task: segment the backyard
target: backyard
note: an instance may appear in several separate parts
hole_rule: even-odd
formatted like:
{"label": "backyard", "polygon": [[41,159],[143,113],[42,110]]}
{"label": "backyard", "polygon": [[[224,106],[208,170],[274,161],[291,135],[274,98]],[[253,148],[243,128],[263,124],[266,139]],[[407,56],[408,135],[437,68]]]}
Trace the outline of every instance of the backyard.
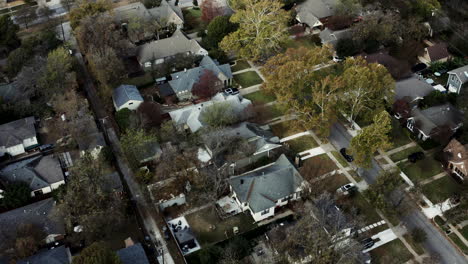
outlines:
{"label": "backyard", "polygon": [[271,125],[272,132],[281,139],[282,138],[296,134],[302,132],[306,131],[305,130],[297,121],[291,120],[289,121],[283,122],[273,125]]}
{"label": "backyard", "polygon": [[459,184],[453,179],[449,176],[444,176],[446,177],[441,178],[430,183],[426,184],[421,188],[423,192],[431,202],[435,203],[439,203],[444,201],[449,198],[450,198],[463,191],[463,186]]}
{"label": "backyard", "polygon": [[315,156],[304,161],[303,166],[299,170],[303,178],[307,181],[311,182],[315,179],[325,174],[337,169],[336,164],[325,154],[320,154],[322,155]]}
{"label": "backyard", "polygon": [[235,74],[234,77],[235,82],[241,86],[241,88],[245,88],[256,85],[261,84],[263,81],[259,75],[254,71],[249,71],[238,74]]}
{"label": "backyard", "polygon": [[186,219],[202,247],[219,242],[234,236],[233,230],[234,226],[239,228],[239,233],[244,233],[257,227],[252,217],[246,213],[241,213],[223,220],[218,217],[216,210],[214,206],[209,207],[185,216]]}
{"label": "backyard", "polygon": [[[340,204],[344,206],[344,210],[349,213],[354,211],[357,217],[361,217],[364,225],[369,225],[381,221],[381,219],[371,204],[365,199],[361,193],[357,192],[350,197],[340,200]],[[348,183],[349,181],[345,182]]]}
{"label": "backyard", "polygon": [[313,137],[309,135],[305,135],[286,142],[284,143],[290,146],[289,147],[289,148],[296,153],[299,153],[319,146],[318,144]]}
{"label": "backyard", "polygon": [[266,94],[262,91],[260,90],[258,91],[244,95],[243,97],[247,99],[252,101],[254,103],[261,104],[265,104],[276,100],[276,97],[273,95]]}
{"label": "backyard", "polygon": [[251,67],[248,63],[247,61],[243,60],[237,60],[235,65],[231,67],[231,71],[234,72],[235,72],[250,68]]}
{"label": "backyard", "polygon": [[393,263],[405,263],[411,259],[412,259],[412,254],[408,251],[404,245],[399,239],[396,239],[387,243],[371,251],[370,252],[372,259],[372,263],[382,264]]}
{"label": "backyard", "polygon": [[395,153],[389,156],[391,157],[392,161],[397,162],[401,160],[407,159],[409,155],[415,152],[423,151],[421,147],[417,146],[414,146]]}
{"label": "backyard", "polygon": [[408,161],[403,163],[398,164],[401,170],[412,180],[417,180],[419,181],[424,180],[443,172],[442,166],[440,162],[434,159],[432,155],[428,155],[422,160],[417,161],[416,163],[412,163]]}

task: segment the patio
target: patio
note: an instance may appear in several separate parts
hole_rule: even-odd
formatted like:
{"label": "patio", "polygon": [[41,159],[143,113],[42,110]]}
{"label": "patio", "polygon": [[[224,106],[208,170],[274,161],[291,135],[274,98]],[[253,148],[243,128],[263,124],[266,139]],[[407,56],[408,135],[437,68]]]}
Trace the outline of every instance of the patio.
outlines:
{"label": "patio", "polygon": [[226,197],[223,197],[216,202],[216,205],[221,209],[223,214],[225,214],[226,217],[237,215],[238,213],[242,212],[242,210],[236,201],[232,198],[228,196],[224,196]]}

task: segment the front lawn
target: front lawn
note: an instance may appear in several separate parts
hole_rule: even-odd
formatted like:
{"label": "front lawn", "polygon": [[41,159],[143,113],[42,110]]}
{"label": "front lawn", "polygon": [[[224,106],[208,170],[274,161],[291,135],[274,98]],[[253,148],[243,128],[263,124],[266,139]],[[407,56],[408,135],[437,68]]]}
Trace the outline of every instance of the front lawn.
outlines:
{"label": "front lawn", "polygon": [[412,142],[410,138],[409,138],[407,134],[408,132],[400,125],[399,121],[393,118],[392,119],[392,129],[390,133],[391,141],[393,145],[394,148],[408,144]]}
{"label": "front lawn", "polygon": [[432,155],[430,155],[425,157],[425,159],[417,161],[416,163],[412,163],[408,161],[403,163],[398,164],[398,166],[410,179],[415,180],[424,180],[443,172],[442,166],[440,162],[434,159]]}
{"label": "front lawn", "polygon": [[422,148],[418,146],[414,146],[395,153],[389,156],[395,162],[397,162],[401,160],[407,159],[408,155],[413,154],[411,153],[422,151]]}
{"label": "front lawn", "polygon": [[185,22],[184,24],[184,28],[186,29],[188,34],[192,33],[197,32],[203,29],[203,23],[201,20],[201,9],[195,9],[191,8],[189,9],[184,9],[182,10]]}
{"label": "front lawn", "polygon": [[294,39],[290,39],[286,42],[284,46],[286,49],[291,48],[295,48],[304,47],[309,49],[317,46],[320,45],[320,39],[315,36],[304,36],[306,37],[302,37]]}
{"label": "front lawn", "polygon": [[233,76],[236,83],[237,83],[242,87],[240,88],[245,88],[256,85],[261,84],[263,81],[259,75],[254,71],[248,71],[238,74],[236,74]]}
{"label": "front lawn", "polygon": [[410,260],[413,256],[399,239],[396,239],[383,245],[371,251],[370,252],[373,264],[405,263]]}
{"label": "front lawn", "polygon": [[247,61],[243,60],[237,60],[235,65],[231,67],[231,71],[234,72],[235,72],[250,68],[251,67]]}
{"label": "front lawn", "polygon": [[185,217],[196,237],[202,247],[219,242],[234,236],[233,231],[234,226],[239,228],[239,233],[243,233],[251,230],[257,227],[249,213],[241,213],[223,220],[218,217],[216,210],[214,206],[209,207],[188,215]]}
{"label": "front lawn", "polygon": [[242,96],[245,98],[252,101],[254,103],[261,104],[265,104],[276,100],[276,99],[275,95],[273,95],[267,94],[260,90],[258,91],[244,95]]}
{"label": "front lawn", "polygon": [[312,136],[308,135],[305,135],[285,142],[285,144],[289,145],[289,148],[296,153],[298,153],[314,148],[319,146],[319,145]]}
{"label": "front lawn", "polygon": [[425,253],[425,251],[421,244],[422,243],[418,243],[415,241],[414,240],[410,233],[408,233],[403,236],[406,240],[416,252],[419,255],[421,255]]}
{"label": "front lawn", "polygon": [[424,193],[431,202],[435,203],[439,203],[444,201],[450,198],[463,191],[463,186],[458,183],[450,176],[446,176],[427,184],[422,187]]}
{"label": "front lawn", "polygon": [[329,158],[327,154],[320,154],[322,155],[315,156],[304,161],[303,166],[299,170],[303,178],[307,181],[311,182],[315,179],[325,174],[337,169],[336,164]]}
{"label": "front lawn", "polygon": [[348,163],[340,153],[336,151],[331,151],[332,155],[336,158],[341,165],[346,168],[347,167],[350,165]]}
{"label": "front lawn", "polygon": [[272,125],[270,126],[273,133],[281,139],[282,138],[296,134],[301,132],[305,132],[307,130],[301,126],[297,121],[291,120]]}
{"label": "front lawn", "polygon": [[465,226],[463,229],[459,230],[465,238],[466,239],[468,239],[468,226]]}
{"label": "front lawn", "polygon": [[361,193],[357,192],[353,195],[348,197],[341,200],[340,199],[340,203],[343,207],[345,211],[351,213],[354,211],[358,217],[361,217],[364,222],[364,225],[368,225],[376,223],[382,220],[377,213],[375,209],[364,197]]}
{"label": "front lawn", "polygon": [[336,175],[329,176],[322,180],[320,182],[319,186],[324,186],[324,190],[321,191],[327,191],[333,194],[335,193],[338,188],[350,182],[349,181],[343,174],[334,174]]}
{"label": "front lawn", "polygon": [[449,235],[450,239],[462,250],[464,254],[468,254],[468,248],[460,239],[455,233],[453,233]]}

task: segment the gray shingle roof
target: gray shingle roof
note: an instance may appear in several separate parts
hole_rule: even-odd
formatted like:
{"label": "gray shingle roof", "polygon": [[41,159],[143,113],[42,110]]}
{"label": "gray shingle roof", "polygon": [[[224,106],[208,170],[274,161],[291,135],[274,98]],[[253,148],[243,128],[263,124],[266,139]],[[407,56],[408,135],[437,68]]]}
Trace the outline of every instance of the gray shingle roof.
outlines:
{"label": "gray shingle roof", "polygon": [[117,253],[123,264],[149,264],[149,262],[144,250],[140,243],[138,243],[134,245],[129,247],[118,250]]}
{"label": "gray shingle roof", "polygon": [[334,15],[336,6],[338,2],[337,0],[306,0],[306,1],[298,5],[297,10],[297,16],[301,22],[301,23],[305,23],[311,27],[317,22],[321,19]]}
{"label": "gray shingle roof", "polygon": [[395,97],[397,100],[406,97],[410,98],[410,102],[418,98],[421,98],[429,94],[434,91],[434,88],[429,84],[423,80],[419,80],[417,77],[413,77],[400,81],[396,82]]}
{"label": "gray shingle roof", "polygon": [[414,119],[416,127],[427,135],[430,135],[433,129],[444,125],[448,125],[451,129],[455,129],[457,127],[462,124],[463,118],[463,113],[462,113],[452,105],[449,103],[441,105],[432,107],[422,110],[417,108],[412,111],[412,116]]}
{"label": "gray shingle roof", "polygon": [[61,246],[50,250],[46,249],[40,251],[36,254],[32,256],[18,261],[17,264],[70,264],[71,262],[71,255],[69,249],[64,246]]}
{"label": "gray shingle roof", "polygon": [[281,199],[295,193],[298,188],[303,184],[303,178],[283,153],[276,162],[269,166],[246,173],[242,175],[233,177],[228,180],[237,197],[241,203],[247,202],[254,213],[260,212],[271,207],[275,206],[277,200]]}
{"label": "gray shingle roof", "polygon": [[0,170],[0,177],[7,182],[14,182],[19,181],[28,184],[32,191],[47,187],[54,183],[56,183],[64,180],[64,176],[60,164],[59,160],[52,155],[48,155],[46,156],[38,156],[20,161],[9,165]]}
{"label": "gray shingle roof", "polygon": [[35,123],[35,118],[31,116],[26,118],[14,121],[4,124],[0,125],[0,146],[11,147],[23,143],[23,140],[36,136],[36,130],[34,125]]}
{"label": "gray shingle roof", "polygon": [[461,80],[462,84],[468,82],[468,65],[465,65],[465,66],[452,70],[447,73],[452,74],[454,74]]}
{"label": "gray shingle roof", "polygon": [[97,147],[102,147],[106,146],[106,143],[102,132],[97,132],[91,134],[76,138],[78,145],[80,150],[83,151],[91,150]]}
{"label": "gray shingle roof", "polygon": [[345,39],[351,37],[352,32],[350,28],[336,31],[333,31],[328,28],[326,28],[326,29],[320,32],[319,34],[322,44],[330,44],[334,46],[338,43],[338,40],[343,39]]}
{"label": "gray shingle roof", "polygon": [[225,76],[229,79],[232,78],[232,73],[229,64],[219,65],[212,59],[208,56],[205,56],[200,63],[199,67],[193,68],[186,71],[182,71],[171,74],[172,79],[169,83],[175,93],[182,91],[191,91],[195,83],[197,83],[201,76],[204,74],[205,70],[208,70],[214,73],[214,75],[218,76],[221,74]]}
{"label": "gray shingle roof", "polygon": [[166,26],[168,20],[173,16],[177,16],[178,20],[176,24],[183,24],[183,16],[180,7],[169,4],[167,1],[163,0],[159,7],[148,9],[140,2],[131,3],[127,5],[118,7],[114,9],[114,13],[116,18],[121,21],[127,21],[135,17],[146,19],[156,19],[161,26]]}
{"label": "gray shingle roof", "polygon": [[48,235],[55,234],[65,234],[64,225],[62,221],[56,217],[54,213],[55,209],[55,203],[52,198],[50,198],[19,208],[0,214],[0,247],[2,247],[16,238],[16,231],[18,226],[22,224],[32,224],[38,227]]}
{"label": "gray shingle roof", "polygon": [[117,107],[120,107],[130,100],[134,100],[143,102],[143,99],[138,90],[136,86],[123,84],[113,90],[113,98],[114,102]]}

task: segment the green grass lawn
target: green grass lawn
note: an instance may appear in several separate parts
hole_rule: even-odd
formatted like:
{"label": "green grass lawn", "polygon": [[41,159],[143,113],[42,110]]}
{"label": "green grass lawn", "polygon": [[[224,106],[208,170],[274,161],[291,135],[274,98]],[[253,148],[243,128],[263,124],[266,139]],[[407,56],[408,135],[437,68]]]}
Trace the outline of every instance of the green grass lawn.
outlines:
{"label": "green grass lawn", "polygon": [[258,74],[254,71],[249,71],[234,75],[234,79],[242,88],[246,88],[251,86],[261,84],[263,81]]}
{"label": "green grass lawn", "polygon": [[405,159],[409,156],[407,155],[413,154],[411,153],[422,151],[422,148],[418,146],[414,146],[395,153],[389,156],[395,162]]}
{"label": "green grass lawn", "polygon": [[343,167],[348,167],[349,165],[348,163],[340,153],[336,151],[332,151],[332,154],[338,161]]}
{"label": "green grass lawn", "polygon": [[463,254],[468,254],[468,248],[460,239],[456,234],[453,233],[449,235],[449,238],[465,253]]}
{"label": "green grass lawn", "polygon": [[394,148],[405,145],[412,142],[411,141],[411,140],[407,135],[404,128],[400,125],[399,121],[394,118],[392,118],[392,129],[390,133],[391,141],[393,144],[393,148]]}
{"label": "green grass lawn", "polygon": [[397,264],[404,263],[412,259],[412,254],[408,251],[404,245],[399,239],[394,239],[396,240],[391,241],[371,251],[370,252],[372,259],[372,264]]}
{"label": "green grass lawn", "polygon": [[350,182],[349,181],[343,174],[335,174],[337,175],[330,176],[320,181],[320,186],[324,186],[323,190],[320,191],[327,191],[333,194],[335,193],[338,188]]}
{"label": "green grass lawn", "polygon": [[124,84],[128,84],[137,86],[137,88],[142,88],[147,86],[152,85],[155,83],[155,79],[150,75],[152,74],[148,72],[144,74],[144,75],[126,79],[121,83]]}
{"label": "green grass lawn", "polygon": [[340,202],[344,207],[345,211],[350,213],[355,212],[357,216],[363,218],[364,224],[367,225],[375,223],[381,221],[380,217],[375,210],[375,209],[364,197],[361,193],[357,192],[355,194],[349,197],[344,199]]}
{"label": "green grass lawn", "polygon": [[299,170],[303,178],[307,181],[311,182],[318,177],[337,169],[336,164],[325,154],[320,154],[322,155],[315,156],[304,161],[303,166]]}
{"label": "green grass lawn", "polygon": [[463,191],[463,186],[459,184],[453,179],[449,175],[442,178],[427,184],[422,187],[424,193],[431,202],[436,203],[442,202],[449,198],[453,197],[454,195]]}
{"label": "green grass lawn", "polygon": [[303,132],[307,130],[304,128],[294,120],[290,120],[290,121],[283,122],[273,125],[270,126],[273,133],[281,139],[282,138],[296,134],[300,132]]}
{"label": "green grass lawn", "polygon": [[276,104],[274,105],[266,106],[265,109],[265,111],[269,111],[270,115],[271,113],[271,118],[273,118],[285,115],[286,114],[286,110],[281,107],[280,105]]}
{"label": "green grass lawn", "polygon": [[319,145],[312,136],[306,135],[295,139],[285,142],[285,144],[289,145],[290,149],[294,151],[295,153],[299,153],[319,146]]}
{"label": "green grass lawn", "polygon": [[417,161],[416,163],[406,162],[398,164],[400,168],[407,176],[413,180],[424,180],[440,173],[444,171],[443,170],[440,162],[434,159],[432,155],[430,155],[425,157],[425,159]]}
{"label": "green grass lawn", "polygon": [[290,39],[286,42],[284,46],[286,49],[289,48],[297,48],[301,47],[310,48],[316,47],[320,41],[321,40],[316,41],[318,40],[314,37],[309,37],[303,37],[294,39]]}
{"label": "green grass lawn", "polygon": [[404,237],[406,240],[416,252],[417,253],[420,255],[424,254],[425,252],[424,248],[422,247],[421,243],[419,243],[415,242],[412,236],[408,233],[404,235]]}
{"label": "green grass lawn", "polygon": [[185,217],[196,237],[202,247],[219,242],[234,236],[233,231],[233,227],[238,227],[240,234],[251,230],[257,227],[252,217],[247,213],[243,213],[221,220],[218,216],[215,207],[211,206],[186,216]]}
{"label": "green grass lawn", "polygon": [[184,24],[184,28],[186,28],[188,34],[192,33],[197,32],[203,29],[203,23],[201,20],[201,9],[182,9],[183,13],[185,22]]}
{"label": "green grass lawn", "polygon": [[261,104],[265,104],[276,100],[276,99],[275,95],[271,95],[267,94],[262,91],[258,91],[251,93],[242,96],[245,98],[252,101],[254,103]]}
{"label": "green grass lawn", "polygon": [[231,67],[231,71],[234,72],[236,72],[242,70],[247,69],[251,67],[248,63],[247,61],[243,60],[237,60],[235,65]]}

